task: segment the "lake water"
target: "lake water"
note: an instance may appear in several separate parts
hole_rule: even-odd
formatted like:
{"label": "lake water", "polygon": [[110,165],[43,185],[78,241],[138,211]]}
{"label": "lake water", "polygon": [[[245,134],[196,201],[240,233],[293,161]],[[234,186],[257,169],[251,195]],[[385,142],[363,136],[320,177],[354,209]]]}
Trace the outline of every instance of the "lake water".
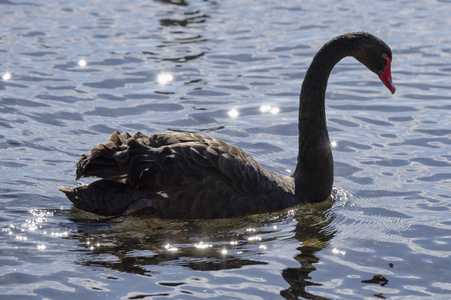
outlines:
{"label": "lake water", "polygon": [[[419,299],[424,298],[447,299],[451,297],[451,54],[451,1],[282,1],[188,1],[180,0],[142,1],[56,1],[0,0],[0,157],[0,294],[2,299],[167,299],[217,298],[222,299]],[[349,57],[336,66],[329,81],[326,106],[331,138],[334,142],[336,201],[313,206],[302,206],[280,212],[226,220],[182,221],[136,218],[105,219],[74,209],[57,187],[75,185],[75,164],[80,156],[116,130],[149,134],[172,130],[202,133],[239,145],[272,171],[290,175],[296,165],[298,97],[303,76],[312,58],[321,45],[338,34],[360,30],[369,31],[385,40],[393,50],[392,76],[398,91],[392,96],[375,75]]]}

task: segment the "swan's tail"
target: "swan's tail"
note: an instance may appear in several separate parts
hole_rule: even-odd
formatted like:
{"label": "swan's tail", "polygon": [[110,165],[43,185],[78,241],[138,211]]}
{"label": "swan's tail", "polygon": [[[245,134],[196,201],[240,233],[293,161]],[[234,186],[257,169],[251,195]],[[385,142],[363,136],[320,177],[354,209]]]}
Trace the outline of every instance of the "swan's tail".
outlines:
{"label": "swan's tail", "polygon": [[117,131],[110,136],[110,137],[105,143],[96,145],[92,150],[90,155],[82,154],[77,164],[76,177],[77,180],[82,177],[91,177],[108,178],[117,177],[123,175],[125,170],[121,170],[118,163],[121,159],[121,152],[126,149],[127,140],[131,137],[127,132],[121,134]]}
{"label": "swan's tail", "polygon": [[130,189],[127,185],[119,182],[106,180],[99,180],[87,185],[80,185],[74,188],[64,187],[60,187],[59,190],[63,192],[74,205],[76,207],[86,211],[106,216],[129,214],[134,214],[145,208],[152,209],[152,200],[150,199],[145,191],[139,191]]}
{"label": "swan's tail", "polygon": [[112,181],[101,180],[93,182],[89,185],[80,185],[74,188],[64,187],[59,188],[60,191],[64,192],[69,199],[77,208],[94,213],[102,215],[120,215],[132,203],[130,193],[126,185],[118,182]]}

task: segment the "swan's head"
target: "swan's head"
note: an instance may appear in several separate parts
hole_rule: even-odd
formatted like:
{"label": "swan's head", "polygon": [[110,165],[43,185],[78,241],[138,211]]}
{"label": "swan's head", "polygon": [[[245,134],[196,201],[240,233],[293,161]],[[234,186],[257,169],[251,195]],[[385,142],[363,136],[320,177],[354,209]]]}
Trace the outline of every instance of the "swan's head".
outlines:
{"label": "swan's head", "polygon": [[356,33],[356,37],[359,42],[354,57],[363,64],[370,70],[379,76],[380,79],[386,87],[390,90],[392,94],[395,93],[396,89],[392,81],[391,70],[392,53],[390,48],[385,42],[371,34],[361,32],[363,33]]}

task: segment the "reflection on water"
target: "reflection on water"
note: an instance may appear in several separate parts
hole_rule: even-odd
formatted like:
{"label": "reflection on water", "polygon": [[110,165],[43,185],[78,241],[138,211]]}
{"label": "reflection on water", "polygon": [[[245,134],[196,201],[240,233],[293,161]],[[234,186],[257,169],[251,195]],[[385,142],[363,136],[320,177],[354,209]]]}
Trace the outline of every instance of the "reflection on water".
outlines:
{"label": "reflection on water", "polygon": [[[290,299],[296,297],[313,297],[304,288],[314,284],[308,274],[316,269],[313,264],[319,262],[314,253],[325,248],[336,232],[330,225],[334,219],[330,209],[333,201],[331,200],[320,204],[302,206],[278,212],[231,219],[203,220],[165,220],[150,218],[122,218],[106,219],[75,209],[71,210],[70,217],[77,229],[66,238],[76,240],[80,246],[89,251],[78,263],[92,267],[101,267],[119,271],[153,277],[152,266],[170,264],[176,264],[193,270],[212,271],[238,269],[248,266],[255,266],[272,264],[265,259],[269,245],[288,239],[297,240],[299,253],[295,258],[299,266],[290,266],[282,270],[282,276],[291,287],[280,292],[283,297]],[[288,225],[294,225],[294,231],[285,231]],[[340,191],[335,190],[335,197],[340,198]]]}
{"label": "reflection on water", "polygon": [[306,291],[306,287],[314,285],[318,286],[322,284],[315,283],[309,275],[313,271],[317,269],[314,266],[319,260],[315,253],[325,248],[330,240],[334,237],[335,229],[330,226],[333,221],[333,215],[323,208],[321,210],[308,213],[304,212],[296,217],[296,222],[295,233],[294,238],[302,244],[296,249],[301,252],[294,258],[299,262],[300,266],[287,268],[282,271],[283,278],[290,284],[290,288],[281,292],[282,296],[288,299],[292,299],[301,297],[309,299],[317,299],[321,298]]}

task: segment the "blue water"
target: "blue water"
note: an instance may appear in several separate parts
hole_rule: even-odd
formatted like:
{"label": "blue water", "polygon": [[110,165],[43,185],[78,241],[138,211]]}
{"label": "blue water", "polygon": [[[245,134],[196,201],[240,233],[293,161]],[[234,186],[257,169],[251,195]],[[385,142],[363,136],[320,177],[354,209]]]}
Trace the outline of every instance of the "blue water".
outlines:
{"label": "blue water", "polygon": [[[38,1],[0,0],[0,229],[0,294],[2,299],[125,299],[164,298],[274,299],[317,298],[344,299],[447,299],[451,297],[451,117],[450,77],[451,71],[451,10],[447,9],[450,1],[203,1]],[[366,30],[384,39],[393,50],[392,75],[398,91],[392,96],[375,75],[351,58],[343,59],[330,76],[326,107],[331,138],[335,143],[335,201],[262,215],[215,221],[177,221],[137,217],[106,219],[74,209],[57,187],[75,185],[75,164],[79,157],[116,130],[149,134],[172,130],[182,130],[210,135],[243,148],[271,170],[290,175],[296,165],[298,97],[303,76],[314,54],[326,41],[341,33]]]}

